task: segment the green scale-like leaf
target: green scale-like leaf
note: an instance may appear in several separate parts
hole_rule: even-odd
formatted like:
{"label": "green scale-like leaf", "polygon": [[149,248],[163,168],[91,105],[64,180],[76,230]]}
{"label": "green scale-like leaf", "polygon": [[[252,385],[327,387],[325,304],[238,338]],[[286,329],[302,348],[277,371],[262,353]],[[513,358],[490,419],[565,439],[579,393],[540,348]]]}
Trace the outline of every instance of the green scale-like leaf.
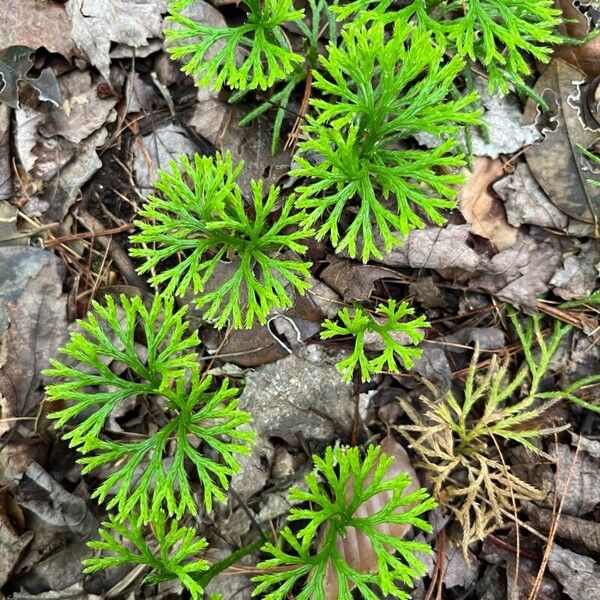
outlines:
{"label": "green scale-like leaf", "polygon": [[[157,286],[165,284],[165,293],[182,296],[189,291],[196,294],[195,303],[217,327],[223,327],[229,320],[235,328],[251,328],[255,321],[265,323],[272,308],[287,308],[293,304],[290,289],[303,294],[307,289],[310,263],[299,260],[293,255],[305,253],[306,247],[299,242],[313,233],[309,230],[297,229],[305,214],[293,210],[294,198],[287,197],[277,211],[279,188],[271,187],[263,199],[263,181],[252,181],[252,205],[247,207],[236,181],[243,167],[242,162],[234,167],[229,153],[212,157],[195,156],[193,162],[183,155],[178,163],[171,162],[171,172],[162,171],[156,186],[161,196],[151,196],[148,202],[139,212],[141,219],[135,222],[140,232],[130,237],[134,245],[130,255],[143,258],[145,263],[137,270],[141,273],[153,272],[150,282]],[[217,286],[210,281],[221,261],[230,261],[225,279]]]}
{"label": "green scale-like leaf", "polygon": [[[172,521],[168,527],[165,513],[159,512],[149,528],[139,524],[139,519],[135,518],[125,524],[112,517],[103,524],[99,532],[101,539],[87,543],[89,547],[104,554],[84,560],[84,573],[93,573],[103,569],[114,567],[129,567],[133,565],[143,565],[150,568],[151,572],[144,578],[147,583],[154,584],[176,579],[188,590],[193,600],[201,600],[204,591],[197,581],[197,576],[208,569],[208,563],[196,556],[208,547],[205,538],[198,538],[194,528],[181,526],[177,521]],[[151,531],[155,540],[156,550],[147,540],[145,534],[146,528]]]}
{"label": "green scale-like leaf", "polygon": [[[423,488],[407,494],[410,478],[405,472],[386,479],[386,475],[394,459],[382,453],[379,447],[370,446],[364,459],[360,459],[359,448],[341,449],[328,447],[323,458],[314,455],[315,471],[305,477],[306,489],[292,488],[289,499],[306,507],[292,507],[288,520],[296,525],[295,531],[286,526],[280,533],[281,544],[267,543],[262,550],[272,556],[258,565],[267,571],[253,579],[259,583],[252,594],[266,600],[284,600],[297,583],[305,582],[300,591],[294,597],[298,600],[325,600],[326,595],[324,583],[329,561],[333,564],[338,586],[338,600],[352,600],[351,586],[355,584],[364,599],[376,600],[382,596],[372,590],[378,588],[385,595],[408,600],[410,595],[398,587],[399,582],[409,585],[425,572],[425,567],[415,554],[432,551],[427,544],[402,539],[383,533],[380,528],[387,523],[412,525],[424,531],[431,531],[431,525],[421,518],[422,514],[435,507],[435,503]],[[378,570],[375,574],[361,572],[349,564],[336,545],[337,536],[343,536],[349,527],[353,527],[366,535],[378,558]],[[363,517],[356,516],[357,508],[383,492],[392,492],[391,499],[377,510]],[[317,550],[313,548],[318,533],[323,533]]]}
{"label": "green scale-like leaf", "polygon": [[[52,413],[48,417],[57,420],[57,426],[73,425],[63,436],[84,455],[79,461],[86,473],[101,467],[113,467],[112,473],[92,494],[118,511],[116,517],[119,521],[136,511],[143,523],[153,519],[163,510],[178,517],[198,513],[189,473],[194,473],[202,486],[204,505],[210,511],[214,499],[224,501],[229,477],[239,470],[237,455],[247,454],[254,435],[244,427],[251,421],[250,416],[237,408],[237,392],[225,379],[216,391],[210,376],[200,377],[196,354],[191,350],[199,345],[197,332],[186,336],[188,324],[184,319],[187,308],[175,311],[174,299],[156,296],[149,311],[140,298],[121,297],[119,303],[107,295],[104,306],[96,302],[86,320],[78,321],[79,329],[60,352],[77,363],[72,367],[53,359],[51,368],[43,372],[46,376],[65,380],[47,386],[48,400],[65,402],[69,405]],[[155,433],[139,436],[132,441],[116,441],[102,437],[102,430],[108,416],[121,402],[133,398],[144,398],[160,407],[163,425]],[[209,458],[202,450],[202,445],[211,449],[218,459]],[[137,343],[140,329],[144,332],[142,351]],[[114,365],[127,366],[117,376],[113,371]]]}
{"label": "green scale-like leaf", "polygon": [[234,89],[265,89],[289,75],[296,66],[304,62],[304,57],[292,51],[281,26],[286,23],[297,21],[303,17],[303,11],[294,9],[292,0],[241,0],[248,10],[247,21],[238,27],[215,27],[198,22],[186,15],[186,10],[196,0],[177,0],[169,4],[169,19],[176,27],[165,31],[167,41],[172,43],[167,48],[173,60],[184,59],[183,71],[196,79],[198,85],[210,86],[218,90],[225,84]]}
{"label": "green scale-like leaf", "polygon": [[[342,30],[342,46],[328,45],[328,57],[321,57],[321,72],[313,71],[314,87],[323,94],[310,100],[314,113],[305,129],[309,139],[298,145],[303,154],[297,158],[298,166],[292,174],[308,178],[307,183],[299,187],[298,206],[307,210],[306,226],[318,224],[317,240],[328,236],[337,251],[347,250],[351,258],[359,254],[366,263],[371,256],[381,257],[381,247],[388,251],[413,229],[425,227],[425,218],[441,225],[445,220],[443,210],[455,207],[455,186],[464,179],[455,169],[464,163],[462,155],[452,153],[456,144],[454,137],[462,125],[478,123],[480,113],[469,108],[477,98],[473,93],[451,100],[457,78],[465,63],[457,57],[445,62],[443,49],[435,46],[427,34],[401,23],[395,24],[391,37],[387,36],[384,22],[377,20],[367,25],[348,25]],[[432,150],[407,149],[404,142],[418,131],[449,137],[440,147]],[[350,223],[340,232],[343,216],[348,217]],[[308,160],[308,154],[316,155],[316,160]]]}
{"label": "green scale-like leaf", "polygon": [[[362,382],[370,380],[373,374],[380,373],[386,369],[392,372],[398,372],[397,356],[400,358],[405,369],[411,369],[413,362],[421,356],[422,349],[407,346],[396,337],[404,334],[412,344],[417,345],[424,339],[422,329],[430,326],[425,317],[421,316],[407,321],[406,317],[414,315],[414,309],[409,307],[407,302],[401,302],[398,306],[395,300],[389,300],[387,304],[380,304],[377,309],[378,318],[374,318],[361,307],[357,307],[352,315],[347,307],[338,312],[339,323],[328,319],[323,324],[322,339],[330,339],[336,336],[352,336],[354,340],[354,348],[351,354],[336,365],[343,374],[344,378],[349,383],[352,379],[355,368],[359,365]],[[378,334],[385,349],[378,355],[369,360],[365,350],[365,336],[368,333]]]}

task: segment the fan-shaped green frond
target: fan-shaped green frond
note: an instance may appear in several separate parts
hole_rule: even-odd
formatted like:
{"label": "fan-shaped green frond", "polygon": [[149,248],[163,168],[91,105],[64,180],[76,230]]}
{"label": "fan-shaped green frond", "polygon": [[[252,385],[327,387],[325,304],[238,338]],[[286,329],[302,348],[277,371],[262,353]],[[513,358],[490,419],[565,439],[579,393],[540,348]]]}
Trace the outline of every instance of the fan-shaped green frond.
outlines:
{"label": "fan-shaped green frond", "polygon": [[[359,366],[362,382],[370,380],[373,374],[385,371],[398,372],[397,356],[399,357],[405,369],[411,369],[413,362],[421,356],[422,349],[407,346],[406,343],[418,344],[424,339],[422,329],[430,326],[424,315],[411,320],[405,318],[414,315],[414,309],[410,307],[407,302],[401,302],[398,306],[395,300],[389,300],[387,304],[380,304],[377,309],[378,316],[372,316],[361,307],[355,308],[352,316],[348,308],[343,308],[338,314],[339,323],[328,319],[323,324],[322,339],[330,339],[336,336],[352,336],[354,340],[354,348],[351,355],[339,362],[336,367],[343,373],[345,381],[351,381],[357,364]],[[366,356],[365,339],[366,334],[378,334],[384,347],[382,353],[370,359]],[[406,339],[400,337],[405,335]]]}
{"label": "fan-shaped green frond", "polygon": [[[306,224],[311,227],[320,221],[317,240],[328,236],[337,251],[347,250],[351,258],[360,253],[364,263],[372,256],[381,257],[381,245],[388,251],[413,229],[424,227],[426,218],[438,224],[446,221],[442,210],[455,207],[455,185],[462,181],[462,176],[451,170],[463,164],[463,157],[452,153],[456,144],[452,137],[435,150],[406,149],[404,142],[417,132],[452,136],[465,124],[477,124],[481,114],[469,108],[477,97],[473,94],[452,98],[455,82],[465,63],[457,57],[445,62],[443,48],[436,47],[427,34],[400,23],[395,24],[391,37],[387,36],[384,23],[377,20],[367,25],[347,25],[342,31],[342,45],[328,45],[328,56],[321,58],[322,73],[314,70],[314,87],[323,94],[310,100],[315,114],[304,129],[309,139],[298,145],[304,155],[298,158],[294,175],[308,178],[307,183],[299,187],[298,206],[307,210]],[[341,231],[342,215],[349,216],[349,224]]]}
{"label": "fan-shaped green frond", "polygon": [[[56,420],[56,428],[62,427],[68,422],[75,426],[62,437],[85,452],[97,439],[108,416],[117,405],[127,398],[167,393],[174,380],[183,378],[188,370],[197,368],[197,354],[193,351],[200,343],[197,332],[187,333],[188,323],[184,319],[188,307],[176,310],[174,299],[155,296],[149,310],[140,297],[129,298],[121,294],[118,304],[112,296],[106,296],[104,305],[94,301],[86,319],[77,321],[78,329],[60,352],[71,359],[72,366],[51,358],[51,367],[43,371],[44,376],[64,380],[46,386],[47,400],[66,402],[68,406],[50,413],[49,418]],[[140,327],[144,336],[137,344]],[[119,365],[120,369],[111,368],[111,362]]]}
{"label": "fan-shaped green frond", "polygon": [[218,90],[225,84],[234,89],[266,89],[292,72],[296,66],[304,62],[304,57],[292,50],[281,25],[297,21],[303,17],[303,11],[294,9],[292,0],[241,0],[248,10],[246,23],[235,27],[216,27],[196,21],[185,14],[187,9],[196,0],[176,0],[169,5],[169,21],[177,26],[164,32],[169,43],[168,50],[173,60],[182,59],[185,63],[182,71],[196,79],[198,85],[211,86]]}
{"label": "fan-shaped green frond", "polygon": [[150,573],[144,578],[147,583],[157,583],[177,579],[189,592],[193,600],[201,600],[204,591],[194,577],[206,571],[209,565],[206,561],[198,558],[198,554],[204,551],[208,544],[204,538],[198,538],[195,530],[189,527],[181,526],[175,521],[168,523],[164,513],[159,513],[154,521],[147,526],[138,525],[139,519],[134,519],[125,523],[117,521],[113,516],[103,523],[99,532],[101,539],[87,543],[89,547],[105,554],[84,560],[84,573],[93,573],[103,569],[122,566],[143,565],[150,568]]}
{"label": "fan-shaped green frond", "polygon": [[[131,256],[144,258],[138,273],[154,272],[149,281],[156,286],[165,285],[165,293],[181,296],[189,291],[196,294],[195,303],[217,327],[222,327],[229,321],[236,327],[250,328],[256,320],[264,324],[272,308],[286,308],[292,305],[292,290],[303,293],[307,290],[310,263],[299,260],[295,255],[304,253],[306,248],[300,241],[311,235],[311,231],[297,228],[306,215],[294,211],[292,197],[285,198],[278,208],[279,188],[271,187],[263,199],[263,181],[252,181],[252,201],[250,207],[246,205],[236,181],[244,165],[233,166],[230,154],[211,157],[195,155],[193,162],[184,156],[178,163],[172,162],[170,172],[162,171],[156,186],[161,195],[150,197],[148,203],[138,212],[141,218],[135,222],[140,231],[130,237],[134,245]],[[220,285],[213,284],[212,280],[218,267],[222,268]]]}
{"label": "fan-shaped green frond", "polygon": [[[237,390],[229,387],[226,379],[216,391],[211,391],[212,379],[208,376],[202,379],[194,372],[187,392],[185,381],[179,380],[175,390],[168,394],[169,421],[154,434],[139,441],[123,442],[101,440],[89,445],[93,453],[80,459],[86,473],[103,466],[118,465],[114,471],[92,494],[102,502],[111,496],[106,508],[117,507],[119,520],[136,510],[143,522],[153,519],[163,509],[170,515],[180,518],[187,514],[197,514],[197,504],[193,494],[190,472],[194,472],[202,486],[204,506],[211,511],[214,498],[224,502],[229,477],[239,471],[238,455],[248,455],[248,447],[254,439],[254,433],[242,427],[252,421],[248,414],[238,409]],[[219,458],[213,460],[210,450]],[[170,444],[173,448],[172,453],[167,452]]]}
{"label": "fan-shaped green frond", "polygon": [[[253,593],[265,600],[284,600],[298,582],[304,582],[302,589],[294,596],[299,600],[326,600],[324,583],[329,560],[334,566],[339,590],[337,600],[352,600],[351,585],[355,585],[364,599],[375,600],[380,597],[373,589],[397,598],[408,599],[410,595],[397,587],[399,582],[409,585],[425,572],[425,567],[414,553],[431,552],[427,544],[402,539],[383,533],[380,526],[390,523],[411,525],[425,531],[431,531],[430,524],[421,518],[422,514],[434,508],[435,503],[423,488],[406,494],[411,478],[404,473],[386,479],[386,475],[394,459],[382,453],[380,448],[370,446],[364,459],[360,457],[358,448],[327,448],[324,458],[314,456],[315,471],[305,477],[306,489],[292,488],[289,499],[304,506],[291,508],[288,520],[295,525],[294,531],[287,526],[280,532],[281,544],[267,543],[262,550],[272,556],[258,565],[268,572],[253,578],[258,584]],[[351,526],[368,536],[378,558],[378,571],[374,573],[360,572],[349,564],[336,545],[337,536],[343,536]],[[379,509],[363,517],[356,516],[357,508],[383,492],[391,492],[391,499]],[[319,547],[315,549],[312,545],[320,535]]]}
{"label": "fan-shaped green frond", "polygon": [[[101,501],[118,508],[117,520],[122,520],[135,511],[144,523],[154,518],[163,510],[180,518],[186,513],[197,514],[197,504],[193,494],[191,472],[202,486],[204,506],[210,511],[213,499],[224,500],[229,477],[239,470],[238,455],[246,454],[255,435],[244,427],[252,420],[247,413],[238,409],[237,389],[231,388],[225,379],[216,390],[210,376],[200,377],[196,354],[190,350],[199,345],[197,333],[184,337],[189,324],[184,320],[185,308],[175,312],[173,299],[156,296],[149,311],[141,299],[121,296],[119,304],[107,296],[105,306],[95,302],[87,319],[78,322],[80,331],[73,333],[70,342],[60,351],[76,363],[72,367],[55,360],[44,375],[65,380],[47,386],[49,400],[66,402],[68,406],[51,413],[49,417],[57,420],[57,426],[73,425],[62,437],[84,454],[79,460],[86,473],[103,466],[114,467],[113,472],[92,494]],[[137,434],[135,441],[104,439],[102,429],[110,413],[125,399],[143,398],[158,405],[165,424],[152,434]]]}

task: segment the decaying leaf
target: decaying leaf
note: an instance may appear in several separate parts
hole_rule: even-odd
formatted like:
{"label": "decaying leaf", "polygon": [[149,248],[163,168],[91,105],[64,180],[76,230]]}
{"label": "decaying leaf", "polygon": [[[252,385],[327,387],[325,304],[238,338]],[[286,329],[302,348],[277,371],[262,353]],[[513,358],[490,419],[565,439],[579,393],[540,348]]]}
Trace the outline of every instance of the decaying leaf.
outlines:
{"label": "decaying leaf", "polygon": [[0,21],[0,38],[2,42],[2,47],[15,46],[27,46],[35,49],[42,45],[50,52],[61,54],[69,60],[74,49],[73,41],[69,34],[70,24],[64,5],[59,2],[40,2],[36,0],[2,0],[2,17]]}
{"label": "decaying leaf", "polygon": [[110,80],[110,50],[111,42],[116,42],[137,48],[147,45],[149,38],[162,36],[162,13],[165,3],[159,0],[140,0],[133,2],[122,0],[69,0],[65,5],[71,24],[71,35],[76,45],[107,80]]}
{"label": "decaying leaf", "polygon": [[538,297],[549,289],[549,283],[556,270],[561,257],[561,251],[551,243],[543,240],[537,241],[533,238],[520,233],[516,244],[510,248],[493,256],[485,272],[490,274],[472,278],[471,285],[482,290],[488,291],[503,300],[515,306],[534,307]]}
{"label": "decaying leaf", "polygon": [[598,137],[598,122],[593,129],[585,118],[582,101],[581,86],[585,81],[585,76],[581,71],[559,59],[554,59],[536,83],[535,90],[549,104],[549,115],[540,115],[537,105],[532,98],[528,101],[524,119],[530,123],[539,122],[541,118],[550,119],[551,125],[543,130],[545,137],[541,143],[530,146],[525,152],[528,163],[535,177],[554,205],[571,217],[587,223],[592,223],[600,236],[600,188],[590,185],[587,181],[590,177],[590,164],[577,147],[578,144],[590,149]]}
{"label": "decaying leaf", "polygon": [[550,285],[554,286],[554,293],[561,298],[565,300],[571,300],[587,296],[593,292],[596,287],[596,280],[598,276],[598,270],[595,265],[600,261],[600,253],[592,244],[596,241],[592,241],[583,245],[581,251],[576,255],[566,255],[563,259],[562,267],[556,272],[550,281]]}
{"label": "decaying leaf", "polygon": [[28,414],[37,408],[43,395],[41,370],[57,352],[67,333],[66,316],[66,298],[62,290],[62,266],[60,260],[51,253],[31,247],[0,247],[0,392],[16,407],[20,415]]}
{"label": "decaying leaf", "polygon": [[[580,547],[597,554],[600,553],[600,524],[594,521],[569,515],[562,512],[558,521],[556,535],[558,539],[566,541],[577,547]],[[533,526],[544,534],[548,534],[555,520],[555,515],[551,509],[538,506],[533,503],[524,503],[525,510]]]}
{"label": "decaying leaf", "polygon": [[12,46],[0,50],[0,102],[15,109],[20,108],[20,84],[30,85],[37,93],[39,100],[49,102],[58,107],[61,102],[60,93],[56,77],[50,68],[43,69],[37,77],[30,76],[30,71],[34,64],[34,50],[25,46]]}
{"label": "decaying leaf", "polygon": [[0,588],[4,586],[8,580],[13,570],[18,563],[23,553],[31,541],[34,535],[32,531],[28,531],[20,533],[17,529],[18,527],[11,518],[9,504],[14,502],[5,489],[0,492]]}
{"label": "decaying leaf", "polygon": [[[600,502],[600,453],[597,449],[600,445],[598,441],[586,448],[583,443],[576,459],[574,449],[565,444],[551,444],[550,451],[556,462],[556,475],[549,484],[555,489],[550,493],[547,502],[551,507],[555,497],[563,503],[563,514],[575,516],[584,516],[593,511]],[[571,475],[567,488],[567,478],[570,471]],[[578,462],[572,467],[573,460]]]}
{"label": "decaying leaf", "polygon": [[514,172],[499,180],[493,184],[493,190],[503,199],[508,223],[515,227],[525,224],[562,229],[566,228],[568,224],[568,216],[552,204],[535,179],[526,163],[518,163]]}
{"label": "decaying leaf", "polygon": [[334,366],[322,365],[322,357],[314,363],[291,355],[272,364],[266,365],[247,374],[245,387],[240,397],[240,408],[252,414],[254,431],[266,438],[274,436],[280,437],[292,445],[297,444],[299,435],[305,439],[327,441],[349,432],[351,428],[353,408],[351,400],[352,388],[343,382]]}
{"label": "decaying leaf", "polygon": [[[0,201],[4,200],[11,197],[13,192],[12,171],[11,159],[10,142],[11,137],[10,132],[11,127],[10,108],[5,105],[0,105]],[[0,223],[0,229],[3,227]]]}
{"label": "decaying leaf", "polygon": [[504,174],[504,166],[501,160],[492,160],[485,157],[475,157],[473,171],[466,171],[467,180],[461,189],[458,196],[459,208],[467,223],[472,224],[472,232],[489,240],[501,251],[510,248],[516,243],[518,230],[507,223],[505,213],[501,201],[492,194],[489,189],[492,183]]}
{"label": "decaying leaf", "polygon": [[134,160],[133,165],[136,181],[142,193],[146,195],[152,192],[154,184],[158,177],[159,170],[169,170],[169,162],[176,159],[182,155],[192,156],[198,149],[186,132],[181,126],[170,123],[157,128],[151,133],[140,138],[133,147]]}
{"label": "decaying leaf", "polygon": [[376,282],[382,279],[401,279],[400,275],[395,271],[374,265],[366,265],[347,260],[331,257],[328,265],[319,275],[320,279],[332,289],[339,293],[345,301],[369,301]]}
{"label": "decaying leaf", "polygon": [[[572,38],[583,39],[598,22],[597,6],[593,0],[589,2],[580,2],[573,0],[554,0],[556,6],[562,11],[565,21],[562,27],[563,32]],[[596,36],[583,44],[566,44],[555,48],[555,55],[576,67],[588,75],[593,77],[600,74],[600,37]]]}
{"label": "decaying leaf", "polygon": [[385,254],[379,262],[389,266],[410,266],[414,268],[447,269],[452,268],[460,269],[471,272],[476,271],[487,263],[487,259],[473,249],[470,243],[471,225],[448,225],[443,228],[435,227],[411,231],[402,245]]}
{"label": "decaying leaf", "polygon": [[[362,573],[378,572],[377,556],[367,535],[363,532],[353,527],[348,527],[345,536],[338,536],[336,540],[336,548],[345,562],[353,568]],[[411,483],[405,490],[405,495],[412,493],[420,487],[419,481],[406,450],[390,436],[386,436],[380,443],[381,450],[389,456],[393,456],[395,460],[386,475],[385,480],[391,479],[401,473],[407,473],[411,479]],[[358,508],[354,514],[358,518],[365,518],[381,510],[392,496],[392,491],[387,491],[374,496]],[[334,564],[330,559],[327,565],[327,569],[323,586],[326,600],[338,600],[338,584]],[[400,539],[405,537],[411,528],[407,525],[386,523],[376,527],[381,532]],[[347,497],[352,499],[353,491],[349,486],[347,492]],[[372,475],[366,479],[366,484],[372,483]]]}
{"label": "decaying leaf", "polygon": [[600,598],[600,565],[592,558],[578,554],[554,544],[552,548],[548,564],[548,569],[563,586],[563,593],[573,600],[595,600]]}

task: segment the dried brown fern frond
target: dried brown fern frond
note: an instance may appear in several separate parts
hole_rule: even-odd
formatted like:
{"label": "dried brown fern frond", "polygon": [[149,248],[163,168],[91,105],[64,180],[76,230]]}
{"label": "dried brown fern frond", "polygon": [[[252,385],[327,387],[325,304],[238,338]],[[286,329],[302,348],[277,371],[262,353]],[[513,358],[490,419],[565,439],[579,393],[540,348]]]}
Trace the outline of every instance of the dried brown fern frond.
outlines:
{"label": "dried brown fern frond", "polygon": [[[510,358],[500,361],[494,355],[488,368],[481,375],[477,374],[479,353],[476,348],[469,368],[463,392],[460,398],[451,389],[440,397],[439,390],[428,382],[427,386],[436,400],[422,396],[423,410],[419,410],[401,398],[400,403],[413,424],[397,427],[418,456],[417,466],[424,469],[433,485],[433,492],[440,505],[450,511],[463,530],[461,545],[466,557],[470,543],[483,539],[503,523],[502,511],[514,512],[514,501],[544,497],[544,492],[535,488],[512,473],[501,454],[503,443],[513,442],[540,456],[551,459],[533,442],[542,436],[563,430],[564,426],[541,426],[543,416],[561,397],[548,398],[538,393],[539,379],[525,365],[512,378],[509,373]],[[521,400],[511,402],[515,396],[519,396],[528,379],[527,391]],[[543,347],[539,361],[546,365],[549,357]]]}

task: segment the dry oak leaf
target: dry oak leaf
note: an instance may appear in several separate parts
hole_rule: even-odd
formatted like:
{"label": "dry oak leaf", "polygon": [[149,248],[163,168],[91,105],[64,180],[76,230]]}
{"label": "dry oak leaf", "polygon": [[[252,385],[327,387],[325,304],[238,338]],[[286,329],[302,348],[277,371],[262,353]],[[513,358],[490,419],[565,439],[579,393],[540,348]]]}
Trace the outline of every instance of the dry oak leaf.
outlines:
{"label": "dry oak leaf", "polygon": [[165,8],[165,2],[160,0],[69,0],[65,6],[71,22],[71,31],[72,37],[77,46],[106,79],[110,79],[110,53],[111,41],[137,48],[146,46],[150,37],[162,37],[162,13]]}
{"label": "dry oak leaf", "polygon": [[473,172],[466,171],[467,181],[461,189],[459,195],[459,208],[466,221],[472,225],[472,232],[491,241],[500,252],[513,246],[517,239],[518,229],[508,224],[502,203],[490,190],[490,185],[504,174],[504,165],[499,159],[493,160],[486,157],[475,157]]}

